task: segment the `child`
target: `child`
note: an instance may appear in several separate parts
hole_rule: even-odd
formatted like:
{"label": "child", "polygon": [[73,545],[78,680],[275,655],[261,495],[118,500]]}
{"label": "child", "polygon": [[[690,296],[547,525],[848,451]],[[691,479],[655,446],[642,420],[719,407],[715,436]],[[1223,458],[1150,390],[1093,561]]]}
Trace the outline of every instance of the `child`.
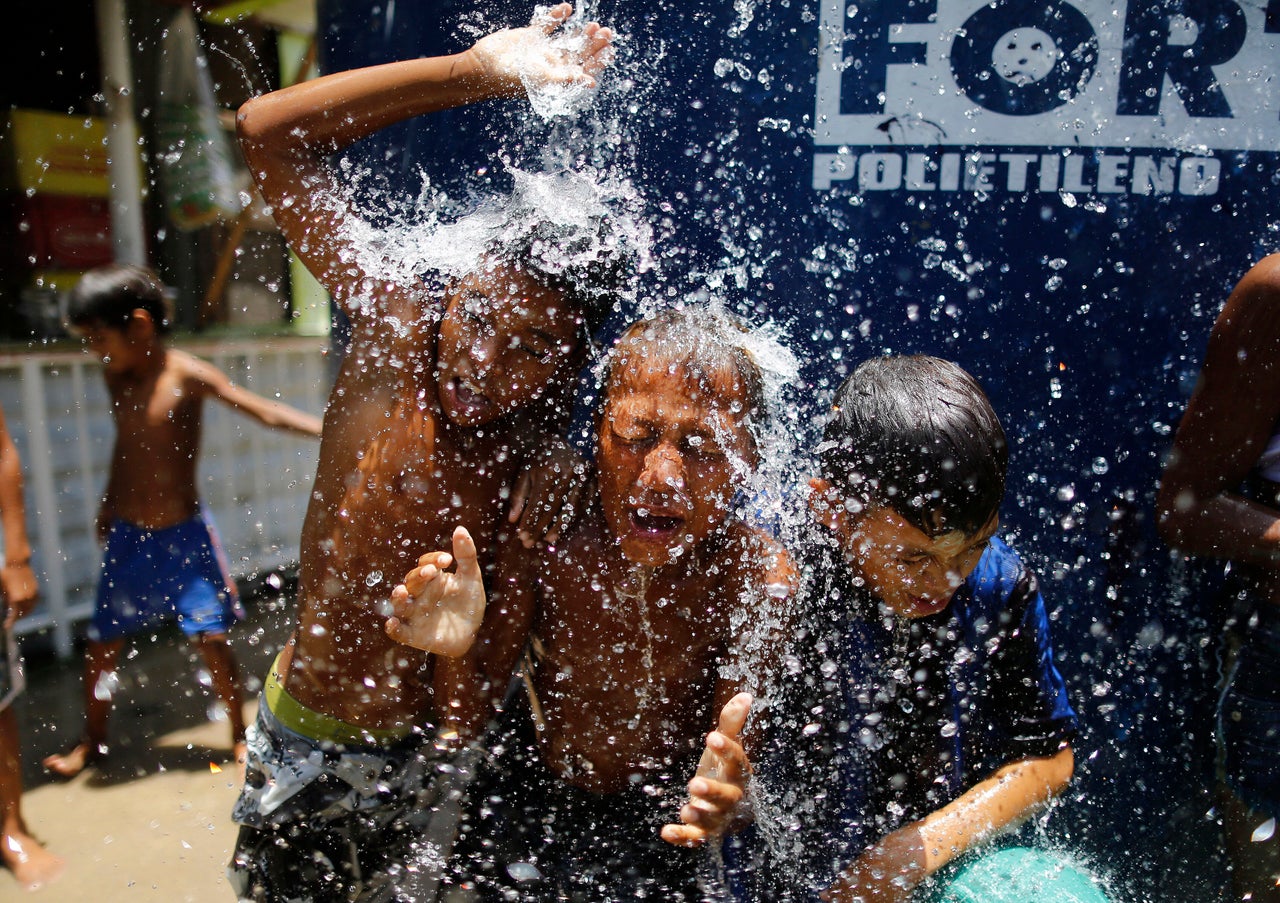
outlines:
{"label": "child", "polygon": [[[821,900],[905,901],[920,883],[951,861],[1022,820],[1065,788],[1072,775],[1075,717],[1053,659],[1048,620],[1036,579],[1011,548],[995,536],[1007,465],[1006,437],[985,395],[971,376],[953,363],[925,356],[875,358],[861,364],[839,389],[819,452],[821,475],[811,481],[810,506],[820,534],[806,553],[807,628],[814,638],[806,671],[820,694],[807,716],[835,748],[836,778],[812,793],[830,799],[839,811],[822,839],[802,836],[800,846],[828,858]],[[813,745],[798,738],[785,771],[811,770],[798,749]]]}
{"label": "child", "polygon": [[175,615],[183,633],[195,639],[229,719],[237,763],[244,760],[244,720],[238,678],[227,631],[243,615],[212,524],[198,497],[196,472],[204,400],[213,398],[266,425],[317,438],[321,419],[239,388],[211,364],[166,345],[170,325],[164,286],[153,272],[136,266],[111,264],[84,273],[70,295],[68,319],[93,352],[101,357],[117,433],[106,488],[97,519],[98,535],[105,545],[95,611],[89,627],[83,687],[86,717],[82,738],[68,753],[46,757],[44,766],[61,777],[72,777],[107,753],[107,725],[111,707],[110,678],[126,638]]}
{"label": "child", "polygon": [[[750,479],[758,458],[757,430],[765,419],[763,378],[740,327],[722,314],[667,310],[628,329],[611,355],[598,427],[596,458],[598,489],[593,504],[559,546],[524,556],[499,592],[513,636],[529,638],[525,694],[518,694],[504,715],[504,731],[476,779],[454,857],[459,871],[486,899],[699,900],[699,854],[662,843],[658,829],[674,819],[715,712],[722,713],[714,752],[736,743],[752,697],[739,693],[749,679],[774,669],[792,577],[788,555],[775,541],[733,515],[734,492]],[[452,556],[427,556],[394,593],[390,634],[425,645],[446,644],[457,654],[484,598],[464,530]],[[465,656],[481,664],[489,654],[482,639]],[[703,765],[703,774],[726,765],[713,755]],[[753,632],[760,648],[747,649]],[[456,557],[457,572],[444,571]],[[488,670],[491,683],[504,676]]]}
{"label": "child", "polygon": [[28,832],[21,810],[22,774],[17,718],[11,702],[22,689],[21,667],[12,633],[16,622],[32,609],[37,599],[38,587],[31,565],[31,549],[26,528],[22,470],[18,452],[0,410],[0,561],[0,608],[3,612],[3,624],[0,630],[0,857],[20,884],[30,890],[38,889],[56,879],[64,869],[64,861],[48,851]]}
{"label": "child", "polygon": [[[423,283],[423,262],[398,257],[344,198],[329,156],[383,127],[414,116],[522,92],[522,85],[591,85],[609,58],[612,34],[594,22],[583,26],[577,46],[553,53],[546,41],[573,11],[564,3],[546,12],[541,26],[495,32],[458,55],[394,63],[318,78],[250,100],[238,112],[239,135],[247,162],[285,237],[313,274],[353,318],[353,332],[328,407],[314,492],[303,530],[296,630],[267,676],[256,724],[250,730],[249,768],[233,817],[242,826],[230,873],[241,898],[382,899],[378,894],[416,893],[413,863],[433,851],[422,842],[454,763],[458,734],[473,736],[492,716],[484,690],[457,700],[440,696],[457,685],[426,655],[394,643],[382,629],[389,579],[410,569],[420,548],[441,548],[458,520],[465,519],[488,550],[520,544],[509,525],[522,512],[515,490],[523,473],[542,460],[542,475],[577,481],[558,426],[596,330],[605,321],[625,282],[629,251],[608,234],[610,216],[588,215],[566,224],[515,209],[470,271]],[[509,672],[519,653],[518,645],[505,652]]]}
{"label": "child", "polygon": [[1258,829],[1280,816],[1280,730],[1280,678],[1280,575],[1275,568],[1280,531],[1280,367],[1280,320],[1280,254],[1272,254],[1255,263],[1234,288],[1210,332],[1202,374],[1178,428],[1157,500],[1162,536],[1182,553],[1210,556],[1231,561],[1231,589],[1244,605],[1234,629],[1225,632],[1223,651],[1225,679],[1219,703],[1217,734],[1223,781],[1220,796],[1235,899],[1280,901],[1280,839],[1271,831]]}

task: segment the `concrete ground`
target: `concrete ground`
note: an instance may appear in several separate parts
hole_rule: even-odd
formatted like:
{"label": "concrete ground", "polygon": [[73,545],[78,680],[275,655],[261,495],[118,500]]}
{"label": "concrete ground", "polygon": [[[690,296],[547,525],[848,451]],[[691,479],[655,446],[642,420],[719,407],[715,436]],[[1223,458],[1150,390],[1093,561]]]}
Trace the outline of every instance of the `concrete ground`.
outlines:
{"label": "concrete ground", "polygon": [[[227,722],[209,720],[216,708],[212,691],[200,683],[198,656],[175,628],[138,640],[122,657],[111,735],[111,758],[69,781],[53,779],[40,765],[42,758],[71,746],[80,732],[82,715],[80,663],[27,652],[27,690],[17,701],[24,767],[23,813],[33,834],[68,864],[60,880],[38,891],[26,893],[7,870],[0,869],[0,900],[80,903],[149,900],[194,903],[234,903],[224,872],[237,833],[229,815],[239,788],[231,758]],[[233,647],[247,683],[247,718],[252,719],[261,678],[292,626],[292,594],[268,591],[246,594],[247,620],[232,630]]]}

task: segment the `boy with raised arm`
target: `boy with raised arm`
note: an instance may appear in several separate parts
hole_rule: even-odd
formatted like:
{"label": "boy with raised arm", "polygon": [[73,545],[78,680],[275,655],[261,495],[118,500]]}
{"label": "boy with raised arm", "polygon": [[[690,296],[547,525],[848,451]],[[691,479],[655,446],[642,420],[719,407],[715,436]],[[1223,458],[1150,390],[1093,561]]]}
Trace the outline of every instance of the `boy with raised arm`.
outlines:
{"label": "boy with raised arm", "polygon": [[[592,340],[624,287],[628,252],[608,232],[608,210],[554,221],[512,202],[469,272],[424,274],[430,265],[396,256],[346,198],[328,156],[397,121],[473,102],[523,93],[523,85],[590,84],[609,59],[611,32],[589,22],[572,48],[553,50],[547,39],[573,12],[563,3],[543,14],[538,27],[505,30],[486,36],[462,54],[381,65],[322,77],[250,100],[238,112],[239,137],[250,170],[291,247],[353,320],[353,334],[327,408],[316,480],[302,535],[296,630],[266,677],[257,723],[250,729],[249,767],[233,816],[242,827],[230,871],[234,887],[247,899],[383,899],[406,893],[433,810],[434,777],[452,771],[457,730],[474,737],[491,714],[485,700],[441,698],[458,684],[430,656],[391,641],[382,628],[388,584],[411,566],[422,548],[441,548],[460,519],[468,522],[489,553],[520,541],[508,522],[518,510],[514,490],[523,474],[550,451],[568,451],[555,432]],[[571,466],[543,467],[545,473],[573,479]],[[513,668],[519,647],[510,650],[507,671]]]}
{"label": "boy with raised arm", "polygon": [[[957,365],[926,355],[866,360],[840,386],[819,452],[821,475],[810,481],[815,537],[805,551],[803,632],[808,635],[801,676],[814,690],[798,723],[812,722],[805,736],[796,735],[780,761],[758,763],[762,779],[795,785],[801,798],[823,798],[835,806],[831,823],[807,814],[793,850],[774,863],[753,898],[812,899],[804,884],[825,901],[906,901],[924,879],[1001,832],[1019,824],[1064,789],[1073,775],[1072,740],[1077,722],[1054,660],[1048,618],[1035,575],[995,533],[1005,484],[1008,449],[1000,422],[978,383]],[[835,750],[833,770],[818,769],[823,742]],[[806,855],[818,860],[807,877],[794,867]]]}
{"label": "boy with raised arm", "polygon": [[[456,882],[474,888],[485,900],[532,899],[697,901],[703,899],[704,856],[663,842],[658,832],[676,818],[709,728],[720,722],[711,748],[719,753],[722,739],[736,744],[753,699],[741,690],[768,685],[779,660],[793,575],[788,555],[773,539],[734,515],[735,492],[751,483],[768,417],[763,376],[742,328],[722,312],[664,311],[629,328],[611,354],[598,426],[595,499],[582,518],[554,549],[516,550],[522,560],[494,592],[509,614],[507,636],[528,640],[524,692],[510,701],[492,755],[478,769],[454,857]],[[428,554],[394,592],[390,634],[430,648],[460,654],[485,602],[466,531],[458,530],[453,555]],[[482,637],[464,653],[482,679],[498,685],[503,675],[485,669],[495,637]],[[709,755],[702,773],[724,764]]]}
{"label": "boy with raised arm", "polygon": [[204,401],[214,399],[267,426],[314,438],[320,436],[321,418],[260,396],[232,383],[226,375],[206,361],[168,346],[169,314],[165,287],[153,271],[132,265],[110,264],[85,272],[70,294],[68,320],[102,362],[116,430],[106,490],[97,517],[98,538],[105,543],[95,609],[89,628],[83,684],[85,725],[79,742],[67,753],[46,757],[44,767],[63,777],[72,777],[107,753],[107,727],[112,705],[111,676],[127,637],[174,617],[185,634],[195,640],[229,719],[236,761],[243,761],[245,728],[239,680],[227,630],[244,615],[213,525],[197,494],[197,473]]}

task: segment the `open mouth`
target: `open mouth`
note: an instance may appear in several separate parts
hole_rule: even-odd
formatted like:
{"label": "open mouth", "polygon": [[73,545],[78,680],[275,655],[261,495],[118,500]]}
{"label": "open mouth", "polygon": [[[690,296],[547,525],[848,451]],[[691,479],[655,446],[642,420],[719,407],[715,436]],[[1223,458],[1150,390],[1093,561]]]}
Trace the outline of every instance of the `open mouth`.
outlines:
{"label": "open mouth", "polygon": [[455,399],[460,407],[471,409],[479,409],[489,405],[489,399],[484,395],[459,379],[454,379],[451,384],[452,391]]}
{"label": "open mouth", "polygon": [[946,607],[947,600],[937,600],[929,598],[917,597],[910,600],[910,610],[913,615],[918,616],[927,616],[936,613]]}
{"label": "open mouth", "polygon": [[645,535],[657,537],[670,535],[678,532],[682,529],[685,522],[685,518],[674,513],[660,511],[644,507],[631,509],[630,518],[637,531]]}

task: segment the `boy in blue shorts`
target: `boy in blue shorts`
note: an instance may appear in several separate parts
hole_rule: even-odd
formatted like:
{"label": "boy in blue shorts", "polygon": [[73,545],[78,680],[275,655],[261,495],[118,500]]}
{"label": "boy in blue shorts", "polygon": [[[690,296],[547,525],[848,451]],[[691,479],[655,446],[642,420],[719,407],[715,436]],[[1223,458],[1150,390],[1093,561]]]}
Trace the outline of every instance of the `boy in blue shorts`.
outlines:
{"label": "boy in blue shorts", "polygon": [[[928,356],[899,356],[867,360],[841,385],[819,450],[820,475],[809,482],[814,539],[802,549],[806,630],[799,687],[809,687],[795,724],[803,727],[776,761],[761,759],[761,782],[787,789],[810,810],[799,817],[792,850],[774,834],[771,865],[758,867],[756,898],[905,901],[921,883],[960,856],[1020,823],[1065,788],[1072,777],[1075,716],[1053,658],[1048,618],[1035,576],[996,534],[1007,465],[1007,444],[999,421],[977,381],[955,364]],[[683,820],[715,837],[728,814],[717,799],[733,799],[713,780],[698,807],[685,806]],[[797,859],[808,856],[808,869],[797,869]]]}
{"label": "boy in blue shorts", "polygon": [[196,493],[196,474],[204,400],[213,398],[268,426],[315,438],[320,435],[321,419],[238,387],[211,364],[166,345],[169,323],[165,287],[153,272],[136,266],[112,264],[89,271],[79,280],[69,300],[69,322],[103,363],[103,374],[112,402],[116,433],[108,481],[97,520],[98,535],[105,545],[95,611],[88,632],[84,681],[86,720],[83,736],[69,752],[45,758],[44,767],[63,777],[72,777],[106,753],[107,725],[112,703],[112,675],[126,638],[174,617],[185,634],[196,641],[229,719],[237,763],[243,759],[245,727],[236,667],[227,632],[243,613],[214,528]]}

